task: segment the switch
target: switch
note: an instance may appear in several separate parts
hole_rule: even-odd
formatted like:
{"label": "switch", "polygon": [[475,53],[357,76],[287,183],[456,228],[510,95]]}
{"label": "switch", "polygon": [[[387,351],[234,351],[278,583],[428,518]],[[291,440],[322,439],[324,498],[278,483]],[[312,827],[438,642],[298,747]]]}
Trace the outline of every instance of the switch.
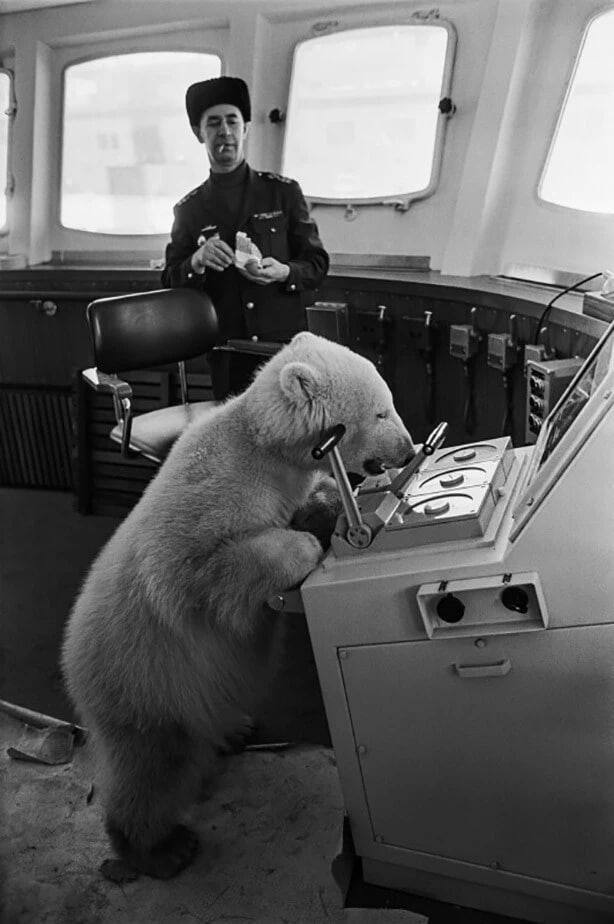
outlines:
{"label": "switch", "polygon": [[507,609],[524,614],[528,613],[529,598],[528,593],[522,587],[516,586],[509,586],[502,591],[501,597],[501,601]]}
{"label": "switch", "polygon": [[543,415],[544,403],[542,399],[538,398],[533,395],[530,395],[529,402],[531,410]]}
{"label": "switch", "polygon": [[450,593],[448,593],[438,601],[436,608],[438,617],[444,622],[453,624],[459,622],[463,617],[465,610],[465,606],[459,598]]}
{"label": "switch", "polygon": [[535,375],[531,375],[529,381],[530,387],[533,392],[539,395],[543,395],[545,391],[545,380]]}

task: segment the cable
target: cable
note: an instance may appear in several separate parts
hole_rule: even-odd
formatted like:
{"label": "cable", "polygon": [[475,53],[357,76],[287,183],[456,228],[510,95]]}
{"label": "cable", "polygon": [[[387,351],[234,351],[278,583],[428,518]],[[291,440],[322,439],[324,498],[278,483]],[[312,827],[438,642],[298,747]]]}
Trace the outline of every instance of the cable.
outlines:
{"label": "cable", "polygon": [[536,343],[539,343],[540,333],[544,325],[549,312],[556,301],[564,295],[579,288],[586,283],[602,275],[601,271],[582,279],[576,283],[564,289],[553,297],[548,303],[543,311],[538,323],[536,335]]}
{"label": "cable", "polygon": [[509,435],[512,439],[513,444],[513,383],[512,370],[503,373],[503,382],[505,398],[505,410],[502,421],[501,434],[503,436]]}
{"label": "cable", "polygon": [[463,362],[465,381],[466,397],[463,416],[465,431],[471,435],[475,429],[475,411],[474,378],[474,365],[473,358],[469,358]]}

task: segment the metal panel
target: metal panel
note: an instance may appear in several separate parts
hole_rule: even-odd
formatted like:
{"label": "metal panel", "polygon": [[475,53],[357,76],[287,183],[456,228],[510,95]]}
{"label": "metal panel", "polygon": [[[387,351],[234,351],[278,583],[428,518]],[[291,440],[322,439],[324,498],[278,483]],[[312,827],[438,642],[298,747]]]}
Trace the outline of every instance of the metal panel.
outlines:
{"label": "metal panel", "polygon": [[0,445],[0,481],[3,485],[70,489],[73,483],[71,453],[73,441],[70,404],[71,396],[68,390],[57,390],[2,388],[0,392],[0,427],[2,434]]}
{"label": "metal panel", "polygon": [[[480,640],[478,648],[474,638],[359,646],[346,649],[341,668],[374,838],[381,845],[407,849],[598,892],[611,891],[611,857],[614,850],[614,789],[614,737],[611,730],[614,711],[614,625],[528,633]],[[509,661],[509,671],[487,670]]]}

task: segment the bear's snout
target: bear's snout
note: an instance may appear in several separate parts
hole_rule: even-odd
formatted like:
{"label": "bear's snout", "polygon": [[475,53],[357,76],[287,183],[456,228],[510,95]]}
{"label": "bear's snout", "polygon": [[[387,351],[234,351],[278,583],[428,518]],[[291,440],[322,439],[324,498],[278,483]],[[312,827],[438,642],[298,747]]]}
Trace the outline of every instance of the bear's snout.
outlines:
{"label": "bear's snout", "polygon": [[382,451],[381,454],[364,459],[362,465],[365,472],[369,475],[378,475],[387,469],[398,468],[402,468],[410,462],[416,454],[415,448],[410,438],[402,440],[402,445],[388,451]]}
{"label": "bear's snout", "polygon": [[400,467],[402,468],[409,464],[416,455],[415,449],[412,444],[412,446],[405,458]]}
{"label": "bear's snout", "polygon": [[389,458],[385,459],[384,463],[386,467],[402,468],[410,462],[416,456],[416,450],[410,435],[406,431],[397,442],[393,452],[391,452]]}

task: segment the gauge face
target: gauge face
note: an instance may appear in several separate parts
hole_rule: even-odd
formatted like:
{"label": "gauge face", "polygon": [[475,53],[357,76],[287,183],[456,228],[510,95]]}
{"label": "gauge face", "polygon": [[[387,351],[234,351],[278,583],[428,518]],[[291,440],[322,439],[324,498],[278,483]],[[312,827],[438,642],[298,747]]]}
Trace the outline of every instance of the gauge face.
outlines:
{"label": "gauge face", "polygon": [[475,466],[461,468],[452,469],[432,475],[421,482],[418,487],[418,492],[430,491],[430,492],[460,488],[466,488],[480,485],[490,480],[485,467]]}
{"label": "gauge face", "polygon": [[431,467],[436,467],[466,464],[477,464],[497,458],[501,455],[501,448],[493,444],[485,443],[471,444],[457,447],[439,456],[435,462],[433,462]]}
{"label": "gauge face", "polygon": [[433,520],[446,517],[448,518],[465,516],[476,513],[479,507],[479,503],[475,496],[470,493],[451,493],[447,494],[432,495],[411,505],[408,515],[416,514],[425,516],[429,520]]}

